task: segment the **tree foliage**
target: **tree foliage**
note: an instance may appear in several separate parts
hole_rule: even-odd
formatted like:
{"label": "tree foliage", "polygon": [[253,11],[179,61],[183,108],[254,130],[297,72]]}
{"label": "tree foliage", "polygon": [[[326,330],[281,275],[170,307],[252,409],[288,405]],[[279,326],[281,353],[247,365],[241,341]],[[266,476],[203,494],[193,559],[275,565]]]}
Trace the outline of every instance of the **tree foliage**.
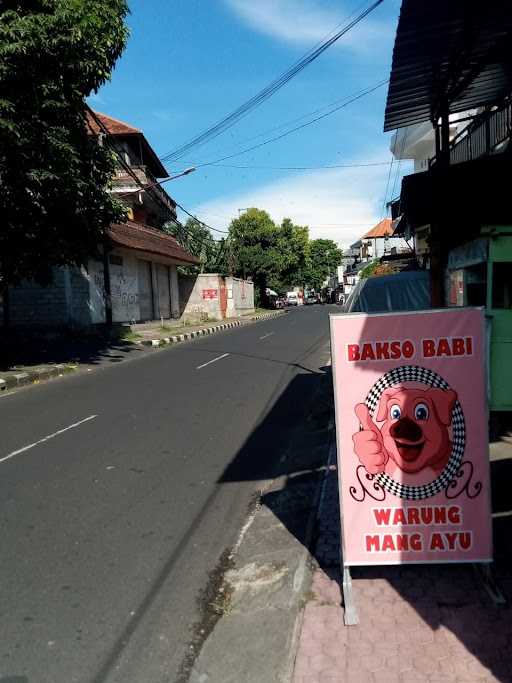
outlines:
{"label": "tree foliage", "polygon": [[260,296],[260,301],[264,300],[264,292],[267,286],[282,293],[296,286],[320,289],[325,279],[334,272],[341,261],[342,253],[332,240],[310,240],[308,227],[295,225],[286,217],[279,226],[274,223],[268,213],[252,207],[231,222],[229,230],[229,247],[228,270],[239,277],[252,277]]}
{"label": "tree foliage", "polygon": [[124,21],[128,11],[125,0],[1,0],[0,9],[0,211],[3,220],[0,235],[0,285],[13,284],[24,278],[34,278],[42,283],[49,280],[52,266],[85,262],[95,252],[107,226],[124,215],[121,205],[107,191],[115,167],[113,155],[106,146],[100,146],[87,130],[85,98],[107,80],[125,45],[127,32]]}
{"label": "tree foliage", "polygon": [[228,260],[228,266],[233,273],[239,277],[252,277],[259,294],[260,300],[264,299],[264,292],[271,282],[279,278],[283,262],[282,255],[279,249],[279,230],[267,212],[255,208],[251,208],[230,223],[229,236],[230,250]]}
{"label": "tree foliage", "polygon": [[309,287],[318,290],[322,287],[323,283],[330,274],[334,273],[341,262],[342,256],[342,252],[333,240],[325,239],[315,239],[310,242],[310,265],[306,272],[305,277]]}
{"label": "tree foliage", "polygon": [[190,253],[199,258],[201,262],[199,267],[187,267],[187,272],[217,272],[223,269],[222,257],[223,253],[222,244],[215,242],[211,232],[201,223],[195,219],[189,218],[184,226],[175,222],[169,222],[165,224],[164,231],[175,237],[179,244]]}
{"label": "tree foliage", "polygon": [[380,259],[376,259],[371,261],[368,265],[361,269],[360,274],[360,279],[365,279],[371,277],[393,274],[395,272],[391,266],[385,263],[381,264]]}

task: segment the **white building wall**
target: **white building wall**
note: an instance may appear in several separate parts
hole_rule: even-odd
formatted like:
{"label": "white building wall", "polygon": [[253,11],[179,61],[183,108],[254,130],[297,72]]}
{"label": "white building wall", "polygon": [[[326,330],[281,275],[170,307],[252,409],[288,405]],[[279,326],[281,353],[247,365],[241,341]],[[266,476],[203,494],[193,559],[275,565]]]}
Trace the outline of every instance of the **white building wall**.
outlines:
{"label": "white building wall", "polygon": [[227,297],[227,317],[236,317],[254,311],[254,284],[246,280],[232,277],[226,277]]}
{"label": "white building wall", "polygon": [[[180,317],[179,294],[176,266],[140,259],[132,252],[116,250],[112,254],[114,260],[122,259],[121,263],[109,262],[113,322],[127,322],[174,317]],[[85,277],[89,284],[89,309],[92,324],[105,323],[104,283],[103,266],[102,261],[90,260]]]}

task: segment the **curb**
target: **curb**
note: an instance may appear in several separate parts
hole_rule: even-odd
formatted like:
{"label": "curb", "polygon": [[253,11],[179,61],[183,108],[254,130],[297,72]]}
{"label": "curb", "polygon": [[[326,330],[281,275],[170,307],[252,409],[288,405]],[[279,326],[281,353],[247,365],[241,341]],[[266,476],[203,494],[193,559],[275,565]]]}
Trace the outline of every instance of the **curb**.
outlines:
{"label": "curb", "polygon": [[[275,311],[267,314],[257,315],[251,317],[245,320],[237,320],[201,329],[193,332],[189,332],[160,339],[138,340],[134,342],[135,344],[153,347],[159,347],[178,343],[191,340],[195,338],[217,333],[224,330],[245,325],[250,323],[273,318],[286,314],[288,311]],[[0,394],[22,386],[34,384],[57,377],[76,370],[78,366],[70,364],[57,364],[51,366],[25,372],[20,372],[4,377],[0,376]]]}
{"label": "curb", "polygon": [[138,340],[133,343],[140,345],[154,347],[160,347],[180,343],[185,341],[189,341],[195,338],[217,333],[224,330],[232,328],[246,325],[250,323],[275,318],[286,314],[288,311],[277,311],[266,314],[256,315],[245,320],[238,320],[201,329],[196,331],[184,333],[159,339],[152,339]]}
{"label": "curb", "polygon": [[78,366],[64,364],[57,364],[50,367],[46,367],[38,370],[16,373],[4,378],[0,377],[0,393],[12,389],[25,385],[34,384],[56,377],[60,377],[66,373],[74,371]]}
{"label": "curb", "polygon": [[[315,491],[314,498],[309,517],[305,535],[303,556],[304,568],[304,575],[301,586],[305,586],[306,578],[310,584],[316,568],[314,559],[308,564],[308,560],[312,555],[312,549],[315,533],[323,505],[327,476],[329,474],[332,457],[336,452],[336,442],[335,433],[330,425],[327,427],[329,447],[326,463],[326,470]],[[287,669],[288,681],[293,681],[296,659],[300,645],[300,639],[304,622],[305,611],[304,606],[299,612],[297,616],[292,635],[292,640],[287,660]]]}

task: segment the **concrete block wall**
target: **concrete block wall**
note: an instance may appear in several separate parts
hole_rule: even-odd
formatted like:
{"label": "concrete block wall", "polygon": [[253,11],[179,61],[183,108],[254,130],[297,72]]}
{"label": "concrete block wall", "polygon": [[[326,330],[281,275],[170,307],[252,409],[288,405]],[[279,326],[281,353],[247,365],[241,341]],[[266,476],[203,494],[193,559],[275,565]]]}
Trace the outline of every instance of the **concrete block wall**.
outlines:
{"label": "concrete block wall", "polygon": [[220,290],[223,283],[221,277],[217,274],[200,274],[191,276],[180,276],[180,310],[182,315],[199,318],[207,316],[211,320],[218,320],[222,319],[222,315],[220,303]]}
{"label": "concrete block wall", "polygon": [[63,268],[55,268],[53,274],[53,283],[47,287],[43,287],[31,281],[24,281],[19,285],[9,290],[9,299],[10,321],[13,326],[50,326],[54,327],[65,326],[68,322],[69,284],[67,269]]}
{"label": "concrete block wall", "polygon": [[92,312],[90,304],[90,281],[89,274],[85,268],[75,268],[69,268],[69,286],[70,284],[69,315],[70,322],[73,326],[80,327],[85,327],[91,325],[92,321]]}

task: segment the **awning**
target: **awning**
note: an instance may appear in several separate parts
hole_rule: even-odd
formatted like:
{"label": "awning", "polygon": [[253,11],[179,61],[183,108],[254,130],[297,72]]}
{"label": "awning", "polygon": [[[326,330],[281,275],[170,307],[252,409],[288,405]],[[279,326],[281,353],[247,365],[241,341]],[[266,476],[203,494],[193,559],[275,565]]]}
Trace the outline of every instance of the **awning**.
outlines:
{"label": "awning", "polygon": [[114,224],[108,229],[107,233],[110,240],[113,245],[145,252],[170,259],[177,263],[181,263],[184,265],[195,265],[200,263],[199,259],[181,247],[174,237],[154,228],[132,221],[127,221],[126,223],[120,224]]}
{"label": "awning", "polygon": [[510,0],[403,0],[395,42],[383,130],[387,131],[426,121],[437,121],[445,101],[449,114],[496,103],[512,90],[512,10]]}

